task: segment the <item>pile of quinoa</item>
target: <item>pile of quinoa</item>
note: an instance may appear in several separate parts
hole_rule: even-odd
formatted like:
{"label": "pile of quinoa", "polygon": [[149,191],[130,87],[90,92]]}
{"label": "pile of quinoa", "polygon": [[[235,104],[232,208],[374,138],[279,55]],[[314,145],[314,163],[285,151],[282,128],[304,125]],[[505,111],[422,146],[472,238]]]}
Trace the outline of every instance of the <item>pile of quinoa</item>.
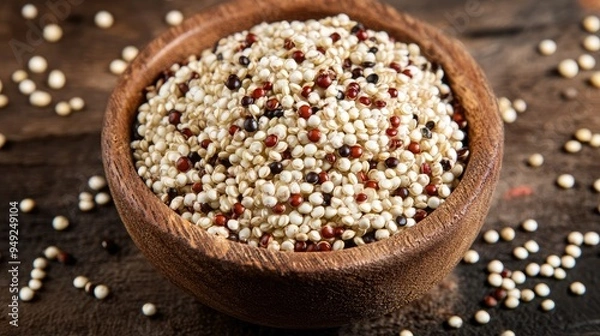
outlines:
{"label": "pile of quinoa", "polygon": [[459,182],[468,158],[467,125],[463,110],[453,98],[441,67],[428,61],[421,53],[418,45],[397,42],[385,32],[373,31],[342,14],[318,20],[263,23],[220,40],[213,49],[203,51],[199,57],[191,56],[185,64],[175,64],[146,89],[146,101],[139,108],[131,145],[137,173],[160,199],[184,218],[213,234],[250,245],[285,251],[323,251],[338,250],[388,238],[417,223],[442,204]]}

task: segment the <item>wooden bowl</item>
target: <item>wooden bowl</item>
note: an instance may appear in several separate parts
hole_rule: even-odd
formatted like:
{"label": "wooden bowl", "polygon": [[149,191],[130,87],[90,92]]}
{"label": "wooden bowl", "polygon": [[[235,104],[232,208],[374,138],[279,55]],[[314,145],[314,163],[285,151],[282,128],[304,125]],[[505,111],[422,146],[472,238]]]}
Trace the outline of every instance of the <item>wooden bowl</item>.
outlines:
{"label": "wooden bowl", "polygon": [[[405,305],[430,289],[453,269],[478,234],[489,207],[491,196],[498,179],[503,147],[503,130],[495,99],[480,68],[459,43],[441,35],[439,31],[386,5],[370,0],[339,1],[329,0],[258,1],[236,0],[207,9],[165,33],[149,44],[121,78],[109,101],[102,134],[104,168],[116,206],[131,237],[149,261],[174,283],[214,309],[247,321],[268,326],[299,328],[330,327],[384,314]],[[247,29],[263,21],[319,18],[344,13],[372,29],[386,31],[399,40],[417,42],[430,60],[440,63],[446,70],[453,92],[465,109],[469,125],[470,159],[461,182],[445,203],[417,225],[387,240],[336,252],[318,253],[296,253],[274,252],[218,238],[184,220],[159,200],[137,174],[133,164],[130,138],[133,120],[143,96],[143,89],[172,64],[213,45],[219,38]]]}

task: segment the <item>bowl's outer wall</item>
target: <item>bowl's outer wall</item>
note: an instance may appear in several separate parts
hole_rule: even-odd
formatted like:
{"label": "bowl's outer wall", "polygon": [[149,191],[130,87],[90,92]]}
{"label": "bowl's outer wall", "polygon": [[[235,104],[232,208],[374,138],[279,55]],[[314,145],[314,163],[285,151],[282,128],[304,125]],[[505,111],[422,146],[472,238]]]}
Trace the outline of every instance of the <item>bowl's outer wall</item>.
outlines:
{"label": "bowl's outer wall", "polygon": [[[492,193],[498,179],[502,159],[503,131],[495,99],[481,70],[460,44],[444,37],[435,29],[376,1],[336,1],[328,0],[260,1],[238,0],[207,9],[154,40],[140,55],[122,77],[108,104],[102,138],[104,167],[117,209],[131,237],[143,253],[167,278],[211,307],[249,322],[279,327],[310,328],[334,326],[387,313],[409,302],[429,290],[452,270],[478,234],[489,208]],[[455,95],[465,109],[469,125],[471,157],[462,181],[445,203],[418,225],[385,241],[337,252],[321,253],[276,253],[217,238],[185,221],[163,204],[140,179],[133,165],[129,144],[131,128],[137,109],[143,98],[143,89],[172,64],[212,46],[219,38],[248,28],[263,21],[319,18],[337,14],[342,12],[372,29],[387,31],[400,41],[416,41],[428,57],[444,67]]]}

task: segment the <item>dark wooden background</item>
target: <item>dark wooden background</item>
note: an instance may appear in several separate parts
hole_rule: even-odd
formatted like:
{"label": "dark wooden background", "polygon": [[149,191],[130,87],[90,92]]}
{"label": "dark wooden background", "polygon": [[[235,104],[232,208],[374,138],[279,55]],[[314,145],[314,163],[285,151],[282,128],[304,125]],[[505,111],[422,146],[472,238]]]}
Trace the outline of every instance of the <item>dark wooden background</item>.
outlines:
{"label": "dark wooden background", "polygon": [[[149,1],[35,0],[41,15],[33,22],[37,27],[42,14],[52,13],[46,3],[61,3],[64,17],[58,16],[65,35],[59,43],[28,41],[34,53],[46,56],[51,67],[65,71],[68,81],[65,89],[51,92],[56,101],[80,95],[88,102],[86,109],[67,118],[58,117],[51,108],[33,108],[10,80],[10,74],[32,55],[26,52],[21,58],[12,52],[8,42],[14,39],[27,43],[26,36],[37,31],[20,16],[21,1],[5,0],[0,2],[0,76],[11,104],[0,112],[0,132],[8,136],[9,144],[0,151],[0,244],[2,256],[0,271],[0,335],[395,335],[406,327],[418,335],[447,334],[442,322],[453,313],[465,319],[465,327],[452,333],[458,335],[499,335],[503,330],[512,329],[519,335],[600,335],[600,248],[586,247],[576,266],[564,281],[548,280],[557,309],[548,313],[540,311],[539,298],[512,311],[500,308],[489,309],[493,320],[485,326],[476,326],[469,318],[481,305],[481,298],[491,290],[485,284],[485,263],[497,257],[513,269],[523,268],[527,262],[513,260],[510,255],[512,248],[532,238],[540,243],[542,250],[528,260],[540,262],[549,254],[562,252],[567,234],[572,230],[600,230],[597,208],[600,198],[589,186],[600,176],[600,149],[585,147],[579,154],[566,154],[560,149],[577,128],[585,126],[600,133],[600,91],[587,85],[588,72],[569,80],[558,77],[554,72],[555,65],[563,58],[576,58],[583,52],[579,43],[585,35],[578,24],[585,13],[600,13],[600,1],[550,0],[512,0],[386,1],[397,8],[429,22],[461,40],[481,64],[498,96],[523,97],[530,107],[516,122],[506,127],[506,145],[503,172],[485,228],[517,227],[519,222],[528,217],[538,218],[540,229],[535,233],[517,232],[516,241],[489,246],[478,240],[473,247],[481,253],[482,261],[475,265],[460,265],[444,283],[414,305],[386,316],[329,330],[304,332],[277,330],[235,320],[198,303],[157,274],[132,243],[112,206],[102,207],[90,213],[81,213],[77,208],[77,194],[87,189],[87,177],[102,173],[99,137],[105,103],[117,78],[108,71],[109,61],[119,57],[122,48],[130,44],[142,47],[166,28],[163,17],[169,9],[180,9],[188,16],[218,1],[153,0]],[[74,255],[78,261],[73,267],[52,262],[42,289],[34,302],[20,304],[19,329],[8,326],[7,306],[9,302],[7,269],[8,203],[32,196],[38,203],[37,212],[20,216],[19,258],[21,262],[20,285],[28,283],[32,260],[48,245],[56,245]],[[113,294],[103,302],[95,299],[72,287],[72,279],[81,273],[110,287]],[[111,29],[102,30],[94,26],[93,14],[104,9],[111,11],[117,20]],[[559,47],[555,55],[545,58],[536,53],[536,45],[543,38],[555,38]],[[578,185],[572,190],[559,190],[554,183],[556,176],[562,172],[573,173]],[[67,232],[55,232],[51,226],[51,218],[62,213],[73,223]],[[533,189],[533,195],[509,199],[504,197],[509,189],[526,184]],[[570,281],[583,281],[589,290],[584,297],[577,297],[567,294]],[[547,163],[537,169],[526,167],[525,160],[534,151],[544,154]],[[122,248],[117,255],[108,255],[99,244],[104,237],[114,239]],[[144,302],[154,302],[161,313],[154,320],[143,316],[139,310]],[[580,91],[576,100],[561,100],[560,92],[569,86]],[[36,74],[33,79],[43,88],[44,77]],[[529,279],[525,286],[530,288],[541,279]]]}

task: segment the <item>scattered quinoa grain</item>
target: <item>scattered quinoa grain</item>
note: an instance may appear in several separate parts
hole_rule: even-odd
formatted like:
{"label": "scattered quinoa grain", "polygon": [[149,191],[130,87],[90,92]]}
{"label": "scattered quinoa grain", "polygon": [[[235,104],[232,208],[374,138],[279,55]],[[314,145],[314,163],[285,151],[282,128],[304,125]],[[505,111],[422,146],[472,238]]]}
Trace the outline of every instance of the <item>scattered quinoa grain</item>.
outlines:
{"label": "scattered quinoa grain", "polygon": [[583,242],[585,245],[594,246],[598,245],[600,242],[600,235],[596,232],[592,231],[584,233]]}
{"label": "scattered quinoa grain", "polygon": [[100,300],[104,299],[110,294],[110,290],[109,289],[106,285],[101,284],[96,286],[95,287],[93,291],[94,297],[95,297]]}
{"label": "scattered quinoa grain", "polygon": [[181,24],[182,23],[184,18],[182,12],[181,12],[177,10],[171,10],[166,14],[165,18],[165,22],[170,25],[172,26],[176,26]]}
{"label": "scattered quinoa grain", "polygon": [[542,297],[547,297],[550,293],[551,292],[549,287],[547,284],[543,283],[539,283],[534,286],[534,291],[537,296]]}
{"label": "scattered quinoa grain", "polygon": [[127,67],[128,66],[126,62],[120,59],[116,59],[110,62],[109,68],[112,73],[116,75],[120,75],[120,74],[124,73]]}
{"label": "scattered quinoa grain", "polygon": [[524,272],[523,272],[519,270],[512,272],[511,278],[514,282],[514,283],[518,285],[523,284],[526,280],[527,278]]}
{"label": "scattered quinoa grain", "polygon": [[82,289],[85,288],[86,284],[89,283],[89,279],[87,277],[83,276],[80,275],[80,276],[75,277],[73,281],[73,286],[78,289]]}
{"label": "scattered quinoa grain", "polygon": [[38,14],[38,10],[36,6],[32,4],[25,4],[21,9],[21,14],[23,17],[24,18],[29,20],[34,19],[36,18]]}
{"label": "scattered quinoa grain", "polygon": [[69,226],[69,220],[64,216],[57,216],[53,219],[52,224],[53,228],[58,231],[62,231],[68,228]]}
{"label": "scattered quinoa grain", "polygon": [[600,179],[596,179],[598,180],[595,180],[592,186],[593,186],[593,188],[596,192],[600,192]]}
{"label": "scattered quinoa grain", "polygon": [[[591,75],[590,80],[589,79],[591,85],[596,88],[600,88],[600,71],[596,71]],[[600,145],[600,137],[596,139],[594,147],[599,147]]]}
{"label": "scattered quinoa grain", "polygon": [[478,324],[488,324],[491,318],[488,312],[484,310],[479,310],[474,314],[474,318]]}
{"label": "scattered quinoa grain", "polygon": [[150,317],[155,315],[157,312],[157,307],[152,303],[145,303],[142,307],[142,311],[143,315]]}
{"label": "scattered quinoa grain", "polygon": [[526,111],[527,109],[527,103],[522,99],[517,99],[512,102],[513,109],[514,108],[518,113],[522,113]]}
{"label": "scattered quinoa grain", "polygon": [[570,284],[569,288],[571,293],[577,295],[581,295],[585,294],[586,290],[586,288],[584,284],[580,282],[574,282]]}
{"label": "scattered quinoa grain", "polygon": [[600,29],[600,20],[597,16],[593,15],[587,15],[582,21],[582,26],[584,30],[590,33],[595,33],[599,31]]}
{"label": "scattered quinoa grain", "polygon": [[509,124],[515,122],[517,118],[517,114],[516,110],[512,108],[507,108],[509,109],[501,110],[501,116],[504,122]]}
{"label": "scattered quinoa grain", "polygon": [[59,250],[56,246],[47,246],[43,252],[44,256],[49,260],[53,260],[56,259],[56,258],[60,252],[60,248]]}
{"label": "scattered quinoa grain", "polygon": [[46,277],[46,273],[44,270],[36,268],[34,268],[30,273],[31,278],[34,279],[42,280],[43,279]]}
{"label": "scattered quinoa grain", "polygon": [[71,106],[67,103],[69,102],[60,101],[62,102],[58,102],[55,106],[55,113],[60,116],[65,117],[70,115],[72,111]]}
{"label": "scattered quinoa grain", "polygon": [[580,257],[582,253],[581,249],[578,245],[570,244],[565,247],[565,254],[572,256],[574,258],[578,258]]}
{"label": "scattered quinoa grain", "polygon": [[521,300],[524,302],[528,302],[532,301],[535,297],[535,294],[533,290],[529,289],[525,289],[521,290]]}
{"label": "scattered quinoa grain", "polygon": [[499,235],[497,231],[495,230],[489,230],[484,233],[483,238],[486,243],[491,244],[497,243],[499,239]]}
{"label": "scattered quinoa grain", "polygon": [[582,44],[585,50],[593,52],[600,50],[600,37],[599,37],[595,35],[589,35],[584,38],[584,39]]}
{"label": "scattered quinoa grain", "polygon": [[555,307],[555,303],[553,300],[549,299],[546,299],[542,301],[540,305],[541,309],[545,311],[550,311],[554,309]]}
{"label": "scattered quinoa grain", "polygon": [[508,296],[504,301],[504,306],[509,309],[514,309],[518,307],[520,303],[520,300],[517,298],[512,296]]}
{"label": "scattered quinoa grain", "polygon": [[554,278],[558,280],[562,280],[566,278],[567,275],[565,270],[562,268],[556,268],[554,271]]}
{"label": "scattered quinoa grain", "polygon": [[561,260],[559,256],[555,255],[548,255],[546,259],[546,263],[550,265],[554,268],[560,267],[561,263]]}
{"label": "scattered quinoa grain", "polygon": [[513,255],[516,259],[523,260],[527,259],[529,255],[529,253],[527,249],[524,247],[520,247],[520,246],[513,249]]}
{"label": "scattered quinoa grain", "polygon": [[52,98],[50,94],[48,92],[36,90],[29,97],[30,104],[37,107],[45,107],[51,104],[52,102]]}
{"label": "scattered quinoa grain", "polygon": [[28,286],[29,288],[35,291],[37,291],[41,289],[43,285],[42,281],[38,279],[31,279],[30,281],[29,279]]}
{"label": "scattered quinoa grain", "polygon": [[122,59],[127,62],[131,62],[132,61],[136,58],[139,53],[139,51],[137,47],[133,46],[127,46],[122,50],[121,55]]}
{"label": "scattered quinoa grain", "polygon": [[97,175],[93,175],[95,176],[90,177],[88,181],[88,185],[92,190],[97,191],[98,191],[106,187],[107,183],[106,184],[106,180],[103,176]]}
{"label": "scattered quinoa grain", "polygon": [[584,240],[584,236],[581,232],[575,231],[571,231],[567,236],[567,242],[571,244],[579,246],[583,244]]}
{"label": "scattered quinoa grain", "polygon": [[5,145],[7,141],[6,136],[4,134],[0,133],[0,149],[2,149]]}
{"label": "scattered quinoa grain", "polygon": [[26,302],[30,301],[34,298],[35,294],[35,293],[31,288],[27,287],[22,287],[19,292],[19,297],[21,301]]}
{"label": "scattered quinoa grain", "polygon": [[569,255],[563,255],[561,258],[561,266],[566,269],[572,269],[576,264],[576,260],[573,256]]}
{"label": "scattered quinoa grain", "polygon": [[17,84],[24,80],[28,78],[28,75],[26,71],[22,70],[16,70],[11,76],[12,81]]}
{"label": "scattered quinoa grain", "polygon": [[34,268],[41,269],[45,269],[48,265],[48,260],[42,257],[37,257],[39,258],[34,259],[33,264],[32,262]]}
{"label": "scattered quinoa grain", "polygon": [[555,53],[557,49],[557,45],[554,41],[549,39],[546,39],[541,41],[538,45],[538,50],[542,55],[547,56],[551,55]]}
{"label": "scattered quinoa grain", "polygon": [[582,145],[579,141],[575,140],[570,140],[566,142],[564,146],[565,151],[569,153],[576,153],[581,151],[582,149]]}
{"label": "scattered quinoa grain", "polygon": [[48,78],[48,86],[53,89],[61,89],[65,86],[66,82],[66,78],[63,72],[59,70],[53,70],[49,73]]}
{"label": "scattered quinoa grain", "polygon": [[492,273],[488,275],[487,280],[488,284],[493,287],[501,287],[502,285],[503,279],[501,275],[497,273]]}
{"label": "scattered quinoa grain", "polygon": [[27,213],[32,212],[36,206],[36,204],[34,200],[30,198],[26,198],[22,200],[21,200],[19,204],[19,208],[22,212]]}
{"label": "scattered quinoa grain", "polygon": [[505,241],[510,241],[514,240],[516,234],[514,229],[510,227],[504,227],[500,232],[500,237]]}
{"label": "scattered quinoa grain", "polygon": [[411,336],[415,335],[409,330],[405,329],[400,331],[399,336]]}
{"label": "scattered quinoa grain", "polygon": [[57,42],[61,39],[63,35],[63,31],[61,27],[57,24],[52,23],[54,24],[49,24],[44,27],[43,32],[43,36],[45,40],[52,43]]}
{"label": "scattered quinoa grain", "polygon": [[474,264],[478,262],[479,260],[479,255],[477,251],[473,250],[468,250],[465,254],[463,258],[463,261],[468,264]]}
{"label": "scattered quinoa grain", "polygon": [[559,186],[564,189],[569,189],[574,187],[575,183],[575,178],[570,174],[562,174],[558,176],[557,181],[558,186]]}
{"label": "scattered quinoa grain", "polygon": [[45,58],[41,56],[37,55],[32,57],[31,57],[28,63],[28,67],[31,72],[36,73],[41,73],[45,72],[48,66],[48,64]]}
{"label": "scattered quinoa grain", "polygon": [[538,224],[536,220],[534,219],[527,219],[521,223],[521,227],[524,231],[529,232],[534,232],[537,230],[538,226]]}
{"label": "scattered quinoa grain", "polygon": [[558,64],[558,68],[557,68],[560,75],[565,78],[573,78],[578,74],[579,70],[579,68],[577,62],[571,59],[565,59]]}
{"label": "scattered quinoa grain", "polygon": [[96,194],[94,198],[95,203],[99,205],[105,205],[111,202],[111,197],[108,193],[104,192],[99,192],[101,193]]}
{"label": "scattered quinoa grain", "polygon": [[456,316],[451,316],[447,321],[448,326],[452,328],[457,329],[461,328],[463,324],[463,319],[458,316],[454,315]]}
{"label": "scattered quinoa grain", "polygon": [[528,240],[530,241],[526,241],[523,246],[526,248],[529,253],[535,253],[539,252],[540,248],[538,243],[537,242],[533,240]]}
{"label": "scattered quinoa grain", "polygon": [[511,330],[507,330],[503,331],[500,335],[501,336],[516,336],[515,332],[514,332]]}
{"label": "scattered quinoa grain", "polygon": [[540,271],[540,267],[539,264],[535,263],[530,263],[526,266],[525,271],[526,275],[532,277],[534,277],[538,275]]}
{"label": "scattered quinoa grain", "polygon": [[594,68],[596,64],[596,60],[595,59],[592,55],[587,54],[583,54],[578,57],[577,62],[579,66],[582,70],[590,70]]}
{"label": "scattered quinoa grain", "polygon": [[69,104],[74,111],[78,111],[82,110],[85,106],[85,103],[83,99],[79,97],[74,97],[69,100]]}
{"label": "scattered quinoa grain", "polygon": [[97,12],[94,18],[94,23],[95,21],[96,26],[102,29],[107,29],[111,27],[114,23],[114,18],[112,14],[110,12],[106,11],[101,11]]}
{"label": "scattered quinoa grain", "polygon": [[[7,106],[9,102],[9,100],[7,96],[3,94],[0,94],[0,109],[1,109]],[[0,147],[1,149],[1,145]]]}
{"label": "scattered quinoa grain", "polygon": [[574,134],[575,139],[583,143],[588,143],[591,141],[593,134],[588,128],[579,128]]}
{"label": "scattered quinoa grain", "polygon": [[24,95],[30,95],[35,91],[37,87],[35,83],[32,80],[28,79],[24,79],[19,83],[18,87],[20,92]]}
{"label": "scattered quinoa grain", "polygon": [[554,267],[551,265],[547,263],[545,263],[540,266],[540,270],[539,274],[543,277],[552,277],[554,274]]}
{"label": "scattered quinoa grain", "polygon": [[502,262],[498,260],[493,260],[488,263],[487,268],[488,272],[493,273],[500,273],[504,270],[504,266]]}
{"label": "scattered quinoa grain", "polygon": [[92,210],[95,208],[95,204],[93,201],[81,200],[80,200],[78,204],[79,209],[84,212],[87,212]]}

